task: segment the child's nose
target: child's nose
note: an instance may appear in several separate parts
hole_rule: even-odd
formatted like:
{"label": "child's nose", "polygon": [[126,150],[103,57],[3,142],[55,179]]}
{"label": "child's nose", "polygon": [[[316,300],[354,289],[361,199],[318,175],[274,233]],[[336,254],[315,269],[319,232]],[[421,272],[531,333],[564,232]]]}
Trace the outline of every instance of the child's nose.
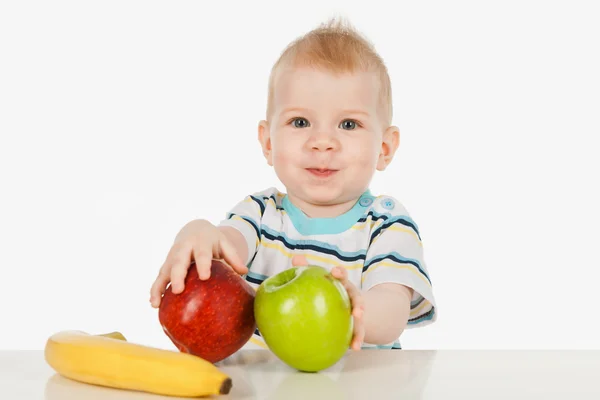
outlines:
{"label": "child's nose", "polygon": [[311,145],[313,150],[322,151],[326,151],[335,150],[338,146],[337,140],[331,134],[324,132],[314,135]]}

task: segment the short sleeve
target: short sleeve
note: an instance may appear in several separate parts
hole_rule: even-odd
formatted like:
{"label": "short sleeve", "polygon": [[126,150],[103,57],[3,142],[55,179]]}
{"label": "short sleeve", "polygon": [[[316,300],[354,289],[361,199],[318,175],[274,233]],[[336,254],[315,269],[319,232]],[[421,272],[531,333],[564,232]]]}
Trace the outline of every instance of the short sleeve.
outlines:
{"label": "short sleeve", "polygon": [[374,208],[371,212],[373,225],[370,235],[368,248],[362,274],[362,289],[366,291],[379,284],[386,283],[396,283],[404,285],[413,289],[410,315],[407,328],[411,328],[427,325],[435,321],[437,317],[436,305],[431,281],[425,261],[422,241],[417,225],[411,218],[406,210],[396,199],[388,198],[378,199]]}
{"label": "short sleeve", "polygon": [[226,214],[226,218],[219,223],[219,226],[228,226],[236,229],[242,234],[246,241],[247,247],[247,257],[244,265],[249,266],[259,246],[261,221],[264,210],[264,205],[257,195],[249,195],[237,204]]}

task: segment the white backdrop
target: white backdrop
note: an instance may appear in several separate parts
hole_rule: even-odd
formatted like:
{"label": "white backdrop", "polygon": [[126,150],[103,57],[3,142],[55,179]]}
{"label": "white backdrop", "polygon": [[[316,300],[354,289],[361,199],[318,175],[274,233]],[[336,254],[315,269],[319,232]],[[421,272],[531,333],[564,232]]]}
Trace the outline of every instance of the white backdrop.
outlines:
{"label": "white backdrop", "polygon": [[58,330],[79,329],[93,333],[120,330],[130,341],[173,349],[158,323],[157,312],[148,305],[149,288],[181,225],[199,216],[217,223],[229,208],[248,193],[280,184],[262,157],[256,137],[257,122],[264,114],[269,68],[287,43],[336,13],[347,17],[374,42],[390,68],[394,92],[395,122],[401,129],[401,147],[390,169],[376,176],[371,190],[399,197],[419,224],[440,312],[436,325],[404,333],[403,345],[410,349],[600,348],[598,259],[598,147],[600,99],[598,9],[594,2],[472,1],[439,2],[385,1],[246,2],[146,1],[13,1],[0,4],[0,209],[1,349],[42,349],[47,337]]}

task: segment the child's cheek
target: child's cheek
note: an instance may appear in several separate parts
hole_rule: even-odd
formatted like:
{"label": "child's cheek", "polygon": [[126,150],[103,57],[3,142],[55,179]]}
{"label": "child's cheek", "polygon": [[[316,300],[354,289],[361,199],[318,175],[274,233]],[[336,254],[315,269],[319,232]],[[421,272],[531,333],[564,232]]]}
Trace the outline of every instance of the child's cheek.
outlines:
{"label": "child's cheek", "polygon": [[373,167],[377,161],[378,150],[372,141],[365,141],[352,147],[352,151],[350,157],[352,159],[354,159],[357,166],[368,169]]}
{"label": "child's cheek", "polygon": [[274,163],[278,164],[286,161],[287,157],[285,153],[285,147],[284,147],[280,145],[273,147],[273,159]]}
{"label": "child's cheek", "polygon": [[286,170],[288,166],[292,163],[292,158],[290,152],[290,150],[285,148],[280,147],[273,150],[273,161],[274,165],[278,167],[281,170]]}
{"label": "child's cheek", "polygon": [[297,158],[298,153],[297,146],[299,145],[291,140],[280,137],[273,143],[273,161],[281,166],[284,166],[293,163]]}

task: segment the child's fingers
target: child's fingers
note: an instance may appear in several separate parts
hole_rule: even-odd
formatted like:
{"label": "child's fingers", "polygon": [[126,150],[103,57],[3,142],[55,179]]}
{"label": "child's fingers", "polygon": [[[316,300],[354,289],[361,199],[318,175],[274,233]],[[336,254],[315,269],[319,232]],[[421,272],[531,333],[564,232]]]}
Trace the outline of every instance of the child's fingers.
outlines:
{"label": "child's fingers", "polygon": [[150,301],[151,305],[155,308],[159,307],[162,295],[164,292],[169,281],[170,281],[170,277],[168,273],[164,272],[164,269],[161,268],[158,276],[154,282],[151,288],[150,293]]}
{"label": "child's fingers", "polygon": [[181,293],[184,289],[184,284],[187,273],[189,266],[189,262],[178,261],[178,262],[173,264],[171,271],[171,288],[172,292],[176,294]]}
{"label": "child's fingers", "polygon": [[196,246],[193,251],[193,255],[198,273],[199,279],[204,280],[208,279],[210,276],[213,257],[212,249],[210,247],[202,246]]}
{"label": "child's fingers", "polygon": [[364,302],[363,297],[359,294],[350,294],[351,301],[352,305],[352,313],[353,317],[360,319],[362,319],[364,312]]}
{"label": "child's fingers", "polygon": [[335,266],[331,271],[332,275],[336,278],[342,281],[348,280],[347,279],[347,275],[348,277],[347,271],[346,269],[340,266]]}
{"label": "child's fingers", "polygon": [[151,288],[150,293],[150,301],[152,306],[156,308],[160,305],[162,295],[165,291],[168,284],[171,279],[170,273],[171,269],[172,260],[177,252],[177,247],[173,246],[169,251],[165,260],[159,271],[159,273]]}
{"label": "child's fingers", "polygon": [[308,262],[305,256],[301,255],[295,255],[292,259],[292,266],[296,267],[301,266],[307,266],[308,264]]}
{"label": "child's fingers", "polygon": [[348,275],[346,269],[340,266],[337,266],[332,269],[332,275],[340,281],[346,290],[350,298],[352,305],[352,312],[353,316],[361,319],[364,307],[364,302],[361,293],[355,285],[350,282],[347,278]]}
{"label": "child's fingers", "polygon": [[[183,289],[183,279],[185,275],[181,279],[181,270],[186,264],[185,260],[187,259],[189,265],[189,256],[190,252],[188,247],[187,251],[183,244],[174,244],[171,248],[161,269],[161,274],[166,276],[165,278],[161,278],[162,281],[166,281],[164,288],[170,279],[171,283],[171,290],[175,293],[180,293]],[[187,266],[185,270],[187,272]]]}
{"label": "child's fingers", "polygon": [[364,311],[364,301],[363,296],[359,294],[350,295],[352,304],[352,315],[356,318],[362,318]]}
{"label": "child's fingers", "polygon": [[352,349],[357,351],[361,349],[364,339],[364,326],[362,322],[363,321],[357,321],[354,325],[354,330],[353,337],[351,345]]}

